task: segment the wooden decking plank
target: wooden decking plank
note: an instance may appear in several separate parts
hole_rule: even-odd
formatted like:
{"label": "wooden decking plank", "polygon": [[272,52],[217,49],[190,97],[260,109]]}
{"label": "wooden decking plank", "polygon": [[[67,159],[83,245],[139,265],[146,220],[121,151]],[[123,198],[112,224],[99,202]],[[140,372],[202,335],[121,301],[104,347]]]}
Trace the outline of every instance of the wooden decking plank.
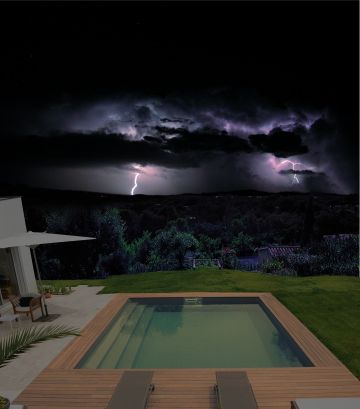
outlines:
{"label": "wooden decking plank", "polygon": [[[289,311],[275,297],[267,293],[196,293],[147,294],[117,294],[108,304],[85,328],[82,336],[74,339],[44,371],[21,393],[15,402],[26,404],[29,409],[58,409],[62,408],[73,409],[97,408],[105,409],[117,384],[124,371],[120,369],[74,369],[81,358],[127,300],[130,297],[217,297],[232,296],[259,297],[284,327],[314,364],[314,367],[285,368],[243,368],[247,373],[260,409],[290,409],[290,401],[296,398],[307,397],[327,397],[360,396],[360,383],[342,363]],[[148,409],[216,409],[216,401],[214,389],[216,370],[234,371],[239,369],[154,369],[153,380],[156,386],[150,397]]]}
{"label": "wooden decking plank", "polygon": [[[334,367],[325,368],[313,367],[298,371],[294,367],[292,371],[287,368],[266,369],[262,370],[255,368],[247,370],[260,409],[275,408],[290,408],[290,400],[301,397],[317,397],[360,396],[360,383],[349,372],[342,368]],[[121,374],[122,370],[113,370],[110,377],[105,369],[100,371],[96,380],[92,373],[83,374],[81,370],[66,371],[46,370],[43,374],[20,395],[17,401],[28,404],[29,409],[34,409],[45,406],[50,409],[58,409],[60,403],[66,407],[74,407],[79,408],[94,407],[105,408]],[[154,409],[172,408],[211,409],[216,407],[213,386],[215,382],[215,370],[192,370],[188,372],[188,378],[184,379],[186,371],[182,370],[180,375],[173,370],[162,370],[155,373],[153,379],[156,386],[154,393],[150,396],[149,408]],[[64,388],[64,375],[67,371],[72,384],[71,388]],[[47,372],[53,381],[48,383]],[[317,383],[318,375],[321,375],[321,382]],[[91,392],[87,393],[96,384],[96,389]],[[91,378],[91,385],[87,384]]]}

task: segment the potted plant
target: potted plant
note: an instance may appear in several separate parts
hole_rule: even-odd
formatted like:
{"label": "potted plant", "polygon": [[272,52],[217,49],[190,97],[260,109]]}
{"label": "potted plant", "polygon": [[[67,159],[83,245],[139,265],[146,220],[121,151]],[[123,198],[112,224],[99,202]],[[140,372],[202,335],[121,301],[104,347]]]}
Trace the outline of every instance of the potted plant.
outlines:
{"label": "potted plant", "polygon": [[[15,330],[11,334],[0,339],[0,368],[4,366],[20,354],[23,353],[33,346],[44,341],[52,339],[61,338],[72,335],[76,336],[80,335],[78,329],[61,325],[51,325],[47,326],[34,326],[27,328],[23,328]],[[0,396],[0,409],[8,409],[10,406],[10,402],[7,398]]]}
{"label": "potted plant", "polygon": [[0,396],[0,409],[9,409],[10,405],[10,401],[6,398]]}
{"label": "potted plant", "polygon": [[42,285],[40,293],[41,292],[45,297],[46,298],[51,298],[52,295],[55,291],[55,287],[51,285]]}

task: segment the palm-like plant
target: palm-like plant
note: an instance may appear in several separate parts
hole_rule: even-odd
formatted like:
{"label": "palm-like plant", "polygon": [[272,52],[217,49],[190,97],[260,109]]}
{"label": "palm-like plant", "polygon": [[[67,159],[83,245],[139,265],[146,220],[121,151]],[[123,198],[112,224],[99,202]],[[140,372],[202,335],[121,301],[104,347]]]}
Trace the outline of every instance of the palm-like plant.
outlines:
{"label": "palm-like plant", "polygon": [[80,335],[79,331],[75,328],[69,327],[62,325],[50,325],[41,327],[35,326],[27,328],[15,330],[9,335],[0,339],[0,368],[6,365],[10,361],[33,346],[44,341],[52,339],[61,338],[72,335],[76,336]]}

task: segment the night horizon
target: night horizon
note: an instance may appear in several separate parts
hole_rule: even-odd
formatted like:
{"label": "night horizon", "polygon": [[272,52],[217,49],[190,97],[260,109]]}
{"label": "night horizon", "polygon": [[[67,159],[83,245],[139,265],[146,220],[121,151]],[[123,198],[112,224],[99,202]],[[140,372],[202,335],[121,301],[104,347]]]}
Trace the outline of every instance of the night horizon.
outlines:
{"label": "night horizon", "polygon": [[0,3],[0,341],[0,408],[201,409],[320,409],[360,409],[359,130],[359,0],[277,1],[215,1],[4,1]]}
{"label": "night horizon", "polygon": [[[203,18],[201,5],[180,4],[133,5],[126,3],[104,7],[99,4],[70,6],[58,4],[53,7],[39,5],[15,20],[15,9],[9,4],[3,6],[5,21],[2,31],[13,25],[11,38],[3,42],[6,64],[1,68],[2,84],[0,137],[4,154],[1,163],[0,183],[56,189],[122,194],[135,194],[158,195],[255,190],[269,192],[320,192],[345,194],[358,193],[358,144],[357,59],[356,18],[357,3],[316,3],[311,6],[306,3],[262,5],[243,3],[209,5],[207,19]],[[266,16],[266,9],[276,9],[270,20]],[[325,7],[327,20],[321,19]]]}

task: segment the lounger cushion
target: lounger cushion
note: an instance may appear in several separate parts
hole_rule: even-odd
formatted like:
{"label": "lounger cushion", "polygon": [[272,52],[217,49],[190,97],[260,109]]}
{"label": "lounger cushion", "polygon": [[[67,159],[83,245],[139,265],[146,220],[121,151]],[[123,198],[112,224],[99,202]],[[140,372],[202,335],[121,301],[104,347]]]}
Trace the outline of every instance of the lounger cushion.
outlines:
{"label": "lounger cushion", "polygon": [[252,388],[245,371],[230,371],[228,372],[216,372],[217,388],[219,402],[221,409],[258,409],[258,406],[256,402]]}
{"label": "lounger cushion", "polygon": [[151,382],[153,375],[153,371],[125,371],[122,376],[116,388],[108,405],[107,409],[145,409],[150,390]]}
{"label": "lounger cushion", "polygon": [[29,307],[30,303],[33,298],[33,297],[29,296],[31,297],[22,297],[20,298],[19,303],[20,307]]}
{"label": "lounger cushion", "polygon": [[360,398],[348,397],[342,398],[311,398],[297,399],[292,403],[292,407],[296,409],[356,409],[360,408]]}

